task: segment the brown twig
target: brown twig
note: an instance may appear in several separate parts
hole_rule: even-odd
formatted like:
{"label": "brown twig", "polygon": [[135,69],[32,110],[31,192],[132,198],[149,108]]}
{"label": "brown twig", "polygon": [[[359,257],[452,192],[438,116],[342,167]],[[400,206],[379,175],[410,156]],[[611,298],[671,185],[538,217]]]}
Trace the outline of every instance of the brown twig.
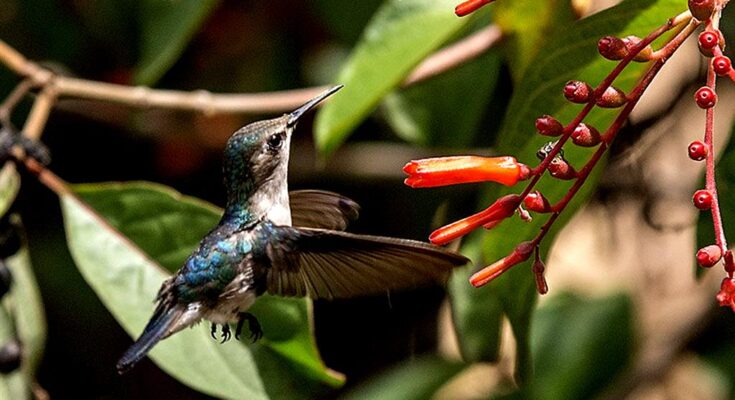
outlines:
{"label": "brown twig", "polygon": [[[184,91],[153,89],[141,86],[137,87],[106,83],[57,75],[29,60],[16,50],[0,40],[0,63],[23,78],[29,79],[36,85],[45,86],[53,82],[56,96],[96,100],[143,108],[161,108],[202,112],[206,114],[225,113],[271,113],[287,111],[297,107],[324,90],[326,87],[315,87],[264,93],[242,94],[217,94],[202,90],[188,92]],[[501,36],[500,29],[492,25],[436,53],[417,66],[404,83],[404,87],[419,82],[451,69],[474,58],[498,42]]]}

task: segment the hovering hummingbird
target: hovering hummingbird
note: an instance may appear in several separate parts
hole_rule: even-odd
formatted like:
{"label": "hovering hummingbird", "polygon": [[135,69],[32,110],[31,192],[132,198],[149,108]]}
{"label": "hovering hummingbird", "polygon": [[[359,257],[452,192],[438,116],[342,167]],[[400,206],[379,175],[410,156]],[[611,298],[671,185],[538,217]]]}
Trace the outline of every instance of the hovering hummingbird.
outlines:
{"label": "hovering hummingbird", "polygon": [[218,325],[222,326],[221,337],[223,342],[231,338],[230,323],[236,323],[235,335],[238,340],[246,320],[254,342],[263,334],[257,319],[247,311],[259,295],[267,292],[274,295],[333,299],[380,293],[389,290],[445,280],[453,267],[466,264],[468,258],[427,243],[395,238],[352,234],[343,232],[349,221],[357,218],[359,207],[354,201],[333,192],[313,190],[288,192],[287,173],[291,135],[300,118],[321,101],[340,89],[341,85],[327,90],[294,111],[278,118],[252,123],[235,132],[229,139],[225,148],[223,172],[227,195],[225,211],[218,225],[206,235],[178,272],[164,282],[156,298],[157,304],[153,315],[139,338],[119,360],[117,367],[119,374],[128,371],[148,353],[157,342],[204,319],[212,323],[211,335],[216,339]]}

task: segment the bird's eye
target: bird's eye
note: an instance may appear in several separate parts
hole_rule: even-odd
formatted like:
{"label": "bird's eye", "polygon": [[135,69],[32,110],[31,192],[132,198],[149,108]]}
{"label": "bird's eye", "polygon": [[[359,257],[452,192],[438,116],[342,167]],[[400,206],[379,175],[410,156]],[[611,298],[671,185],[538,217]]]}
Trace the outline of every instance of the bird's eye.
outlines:
{"label": "bird's eye", "polygon": [[267,145],[270,150],[277,150],[282,146],[283,142],[283,134],[281,133],[277,133],[272,135],[267,139]]}

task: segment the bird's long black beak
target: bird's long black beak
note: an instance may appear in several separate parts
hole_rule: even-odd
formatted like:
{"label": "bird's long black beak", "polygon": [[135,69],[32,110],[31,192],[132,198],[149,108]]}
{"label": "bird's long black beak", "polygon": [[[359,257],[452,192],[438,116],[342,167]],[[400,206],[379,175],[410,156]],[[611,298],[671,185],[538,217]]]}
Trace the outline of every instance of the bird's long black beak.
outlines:
{"label": "bird's long black beak", "polygon": [[289,118],[287,122],[288,126],[294,126],[301,116],[314,107],[323,100],[331,95],[341,89],[345,85],[337,85],[323,92],[306,103],[294,111],[289,114]]}

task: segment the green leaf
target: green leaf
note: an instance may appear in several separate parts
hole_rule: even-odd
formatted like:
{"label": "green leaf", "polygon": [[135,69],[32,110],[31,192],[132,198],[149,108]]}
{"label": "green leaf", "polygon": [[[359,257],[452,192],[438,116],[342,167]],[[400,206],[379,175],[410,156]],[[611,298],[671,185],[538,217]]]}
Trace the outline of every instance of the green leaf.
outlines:
{"label": "green leaf", "polygon": [[44,309],[39,289],[31,266],[31,262],[27,248],[23,247],[18,253],[6,259],[6,263],[13,277],[13,285],[8,295],[8,305],[14,318],[18,337],[23,345],[24,356],[22,370],[28,382],[34,382],[36,371],[42,359],[47,333],[47,329]]}
{"label": "green leaf", "polygon": [[382,373],[344,395],[341,399],[346,400],[374,399],[387,400],[420,400],[432,398],[435,392],[443,386],[453,377],[463,370],[467,365],[465,364],[447,361],[436,357],[424,357],[396,367]]}
{"label": "green leaf", "polygon": [[[81,273],[106,306],[131,336],[137,337],[152,313],[152,301],[168,273],[158,265],[164,265],[171,270],[178,268],[197,243],[217,222],[221,211],[199,200],[182,196],[170,189],[149,183],[81,185],[74,188],[81,198],[68,194],[61,197],[69,247]],[[250,309],[260,320],[266,336],[255,345],[232,342],[222,345],[211,339],[206,324],[176,334],[157,345],[149,355],[161,368],[184,383],[205,393],[224,398],[300,398],[305,390],[314,391],[326,385],[338,387],[342,379],[324,366],[319,357],[311,333],[307,300],[263,297]]]}
{"label": "green leaf", "polygon": [[540,51],[545,50],[544,44],[553,33],[561,29],[565,29],[574,19],[570,1],[550,0],[540,2],[536,0],[520,0],[511,2],[501,1],[494,5],[493,21],[499,25],[506,36],[508,41],[504,49],[506,51],[511,73],[515,82],[519,81],[529,64]]}
{"label": "green leaf", "polygon": [[0,216],[4,215],[9,209],[16,198],[20,188],[20,177],[15,167],[14,163],[6,162],[0,170]]}
{"label": "green leaf", "polygon": [[613,382],[615,377],[627,368],[632,358],[634,335],[631,301],[626,295],[618,295],[596,299],[584,299],[568,294],[556,296],[538,310],[533,319],[534,325],[531,348],[535,358],[534,364],[535,376],[532,382],[533,399],[584,399],[593,398]]}
{"label": "green leaf", "polygon": [[354,49],[348,61],[343,67],[335,82],[344,84],[345,88],[318,112],[315,124],[315,139],[318,149],[324,154],[328,155],[344,142],[351,131],[376,107],[379,102],[391,89],[395,88],[420,61],[459,32],[471,19],[456,17],[453,13],[456,0],[388,0],[378,11],[367,26],[361,39]]}
{"label": "green leaf", "polygon": [[0,347],[16,337],[22,344],[23,357],[20,370],[8,374],[0,374],[0,398],[15,399],[31,399],[31,386],[36,381],[35,375],[44,350],[46,335],[46,323],[39,290],[33,275],[27,248],[23,247],[19,252],[5,260],[7,266],[13,278],[11,289],[3,299],[0,309]]}
{"label": "green leaf", "polygon": [[135,70],[133,79],[135,84],[144,85],[151,85],[160,79],[163,75],[174,63],[182,53],[191,39],[218,4],[219,0],[145,0],[139,3],[140,21],[140,58]]}
{"label": "green leaf", "polygon": [[[532,165],[536,163],[535,153],[548,139],[535,134],[534,121],[539,115],[550,114],[565,123],[571,120],[583,106],[566,102],[562,94],[562,87],[569,79],[580,79],[596,86],[616,65],[600,57],[596,49],[596,40],[605,35],[645,35],[682,10],[682,3],[677,0],[628,0],[615,7],[575,23],[549,40],[544,49],[532,62],[512,97],[496,148],[500,154],[514,155],[522,162]],[[451,286],[452,297],[467,298],[466,303],[476,302],[480,308],[486,296],[499,296],[503,311],[510,321],[517,344],[517,377],[522,380],[530,376],[531,368],[528,342],[531,317],[536,299],[534,279],[527,262],[518,266],[489,284],[484,292],[473,288],[468,284]],[[492,230],[481,234],[483,256],[476,268],[508,255],[519,242],[532,239],[549,216],[537,214],[531,223],[522,223],[516,220],[506,221]],[[592,193],[602,166],[599,165],[542,242],[542,254],[546,253],[557,232]],[[571,186],[571,182],[562,182],[545,176],[536,187],[553,203],[561,199]],[[625,90],[630,89],[642,74],[644,65],[637,64],[627,67],[615,84]],[[616,110],[596,110],[584,121],[603,131],[615,117]],[[594,150],[565,146],[565,156],[574,167],[581,168]],[[461,341],[480,333],[486,328],[478,324],[458,329],[458,335]],[[480,207],[485,207],[507,191],[492,186],[487,192]],[[455,319],[469,318],[459,314],[476,311],[465,308],[454,308]],[[454,279],[466,282],[470,271],[458,270]],[[496,312],[493,307],[490,312],[494,321]],[[484,354],[494,354],[495,350],[486,350]],[[552,291],[554,282],[549,282]]]}
{"label": "green leaf", "polygon": [[393,92],[385,98],[384,103],[387,119],[394,131],[404,140],[425,146],[466,147],[471,145],[481,123],[499,77],[500,67],[500,58],[497,52],[488,52],[475,60],[429,80],[400,91]]}

